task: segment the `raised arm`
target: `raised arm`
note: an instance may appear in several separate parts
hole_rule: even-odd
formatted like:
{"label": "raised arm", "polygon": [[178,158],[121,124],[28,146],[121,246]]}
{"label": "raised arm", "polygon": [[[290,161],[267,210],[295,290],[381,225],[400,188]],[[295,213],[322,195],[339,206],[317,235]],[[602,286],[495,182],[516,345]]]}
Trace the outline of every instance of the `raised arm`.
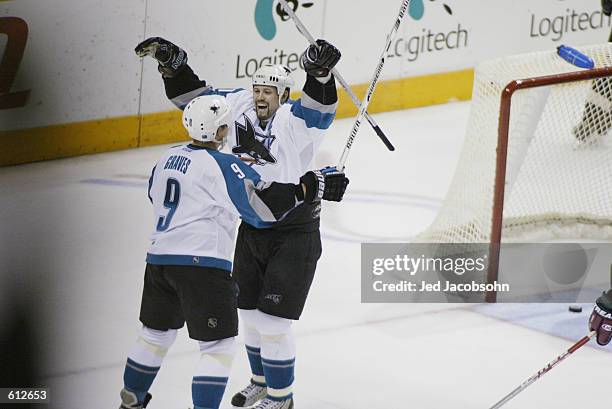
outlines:
{"label": "raised arm", "polygon": [[335,80],[331,71],[342,56],[338,49],[324,40],[317,40],[317,45],[310,45],[303,55],[302,60],[307,77],[301,98],[293,104],[291,111],[293,115],[303,120],[307,128],[315,128],[323,130],[329,128],[335,116],[338,99]]}
{"label": "raised arm", "polygon": [[171,42],[160,37],[151,37],[138,44],[135,49],[136,54],[141,57],[149,56],[158,62],[158,70],[162,75],[167,96],[179,109],[183,109],[192,99],[206,92],[208,89],[206,81],[200,80],[187,63],[188,59],[185,51]]}

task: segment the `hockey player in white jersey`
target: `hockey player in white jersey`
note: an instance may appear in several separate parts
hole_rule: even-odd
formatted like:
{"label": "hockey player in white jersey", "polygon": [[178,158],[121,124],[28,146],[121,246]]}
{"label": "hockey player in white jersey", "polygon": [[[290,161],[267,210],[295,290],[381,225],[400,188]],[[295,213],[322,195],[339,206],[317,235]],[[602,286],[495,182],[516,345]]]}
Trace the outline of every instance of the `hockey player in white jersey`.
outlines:
{"label": "hockey player in white jersey", "polygon": [[234,338],[237,334],[237,287],[230,273],[232,267],[231,256],[238,216],[254,226],[269,227],[289,214],[302,203],[310,203],[322,200],[341,200],[348,181],[343,173],[326,170],[309,172],[302,176],[298,184],[269,183],[262,180],[257,172],[234,156],[218,152],[228,133],[231,120],[230,108],[223,96],[201,96],[191,101],[183,112],[183,123],[193,140],[190,144],[173,147],[162,156],[153,169],[149,183],[148,194],[154,209],[155,225],[148,252],[140,316],[143,327],[141,335],[128,357],[124,373],[124,387],[121,393],[121,409],[138,409],[146,406],[151,397],[148,391],[177,332],[186,322],[190,338],[198,341],[202,355],[191,384],[194,409],[215,409],[219,407],[226,386],[234,351]]}
{"label": "hockey player in white jersey", "polygon": [[[167,97],[182,110],[191,99],[199,95],[224,95],[232,105],[232,127],[228,139],[230,151],[247,163],[267,180],[286,183],[297,183],[301,174],[312,167],[314,156],[335,116],[338,101],[335,80],[331,72],[341,55],[337,48],[322,39],[307,48],[301,60],[307,75],[301,98],[295,101],[288,100],[293,81],[288,68],[280,65],[260,67],[252,77],[252,89],[226,88],[215,88],[198,78],[187,64],[187,55],[185,51],[168,41],[155,36],[142,42],[134,49],[139,56],[150,56],[156,59],[163,79]],[[240,290],[238,301],[252,376],[250,384],[233,398],[232,404],[239,407],[250,406],[260,401],[258,409],[285,409],[293,407],[292,387],[294,379],[295,345],[290,324],[301,316],[322,249],[319,230],[320,203],[301,205],[272,229],[262,229],[244,220],[239,229],[234,258],[233,273]]]}

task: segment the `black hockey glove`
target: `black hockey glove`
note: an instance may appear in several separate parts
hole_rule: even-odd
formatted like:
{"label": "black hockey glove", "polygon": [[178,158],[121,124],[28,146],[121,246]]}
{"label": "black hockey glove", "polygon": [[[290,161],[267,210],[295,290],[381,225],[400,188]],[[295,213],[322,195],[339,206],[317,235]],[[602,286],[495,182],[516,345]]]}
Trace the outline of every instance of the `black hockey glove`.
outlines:
{"label": "black hockey glove", "polygon": [[335,67],[341,56],[340,51],[335,47],[326,41],[320,39],[316,41],[316,45],[310,45],[304,53],[301,58],[304,69],[308,74],[314,77],[327,77],[332,69]]}
{"label": "black hockey glove", "polygon": [[[339,172],[335,167],[328,167],[323,169],[314,171],[309,171],[300,178],[300,183],[296,189],[296,196],[298,200],[310,203],[322,200],[335,201],[341,201],[349,183],[349,180],[343,172]],[[306,188],[306,193],[303,192],[302,183]]]}
{"label": "black hockey glove", "polygon": [[602,4],[603,14],[607,15],[605,16],[610,16],[612,13],[612,0],[602,0]]}
{"label": "black hockey glove", "polygon": [[187,55],[185,51],[174,44],[160,37],[151,37],[138,44],[135,49],[136,54],[140,57],[150,56],[158,61],[158,69],[161,74],[166,77],[171,78],[180,72],[187,64]]}
{"label": "black hockey glove", "polygon": [[589,327],[591,331],[597,331],[597,335],[596,339],[599,345],[606,345],[612,340],[612,289],[605,293],[596,300],[596,304],[589,320]]}

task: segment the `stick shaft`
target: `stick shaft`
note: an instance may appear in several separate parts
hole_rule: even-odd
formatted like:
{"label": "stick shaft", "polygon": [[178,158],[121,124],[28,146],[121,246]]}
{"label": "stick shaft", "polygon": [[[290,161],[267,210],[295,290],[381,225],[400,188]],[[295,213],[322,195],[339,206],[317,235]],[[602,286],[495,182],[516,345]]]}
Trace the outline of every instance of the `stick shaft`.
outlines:
{"label": "stick shaft", "polygon": [[590,339],[596,335],[596,331],[592,331],[586,336],[579,340],[566,351],[549,363],[543,368],[529,378],[507,395],[489,409],[498,409],[525,389],[548,372],[554,367],[584,345],[590,341]]}
{"label": "stick shaft", "polygon": [[364,99],[361,104],[359,111],[347,142],[340,158],[337,168],[340,172],[344,170],[346,161],[350,150],[361,124],[361,121],[366,111],[374,91],[384,65],[387,54],[393,40],[398,30],[402,20],[406,13],[408,6],[409,0],[402,0],[402,2],[398,15],[390,32],[387,36],[386,43],[373,76],[373,78],[367,91]]}
{"label": "stick shaft", "polygon": [[[308,40],[310,44],[316,44],[316,40],[314,38],[295,13],[292,8],[288,4],[286,0],[279,0],[284,9],[294,22],[299,32]],[[361,102],[344,79],[334,67],[331,71],[336,79],[345,90],[351,99],[355,106],[359,108],[361,104]],[[365,115],[368,121],[376,133],[390,151],[396,150],[395,149],[380,127],[367,111]]]}

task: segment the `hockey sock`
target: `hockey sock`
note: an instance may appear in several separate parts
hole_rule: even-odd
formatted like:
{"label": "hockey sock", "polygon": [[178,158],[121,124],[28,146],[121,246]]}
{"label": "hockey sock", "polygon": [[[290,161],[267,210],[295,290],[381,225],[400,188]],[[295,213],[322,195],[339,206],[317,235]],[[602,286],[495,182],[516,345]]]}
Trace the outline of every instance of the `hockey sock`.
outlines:
{"label": "hockey sock", "polygon": [[260,348],[257,348],[250,346],[247,343],[246,347],[249,363],[251,369],[252,375],[252,383],[261,386],[266,386],[266,383],[262,361]]}
{"label": "hockey sock", "polygon": [[256,327],[257,310],[240,310],[240,318],[242,323],[245,343],[248,359],[252,374],[252,383],[261,386],[266,386],[263,367],[261,359],[261,351],[260,347],[261,339]]}
{"label": "hockey sock", "polygon": [[175,340],[177,332],[176,330],[158,331],[143,326],[142,333],[133,349],[128,356],[124,372],[124,388],[129,391],[133,392],[137,397],[139,402],[143,401],[155,378],[161,366],[161,364],[169,348]]}
{"label": "hockey sock", "polygon": [[257,327],[261,335],[261,359],[266,382],[268,389],[268,397],[273,400],[283,400],[292,396],[292,385],[294,381],[295,355],[295,343],[294,338],[291,332],[291,325],[292,321],[287,319],[273,316],[258,311]]}
{"label": "hockey sock", "polygon": [[192,382],[192,398],[194,405],[194,409],[218,409],[222,400],[227,383],[235,351],[234,338],[227,338],[222,340],[208,342],[200,341],[199,343],[201,354],[201,358]]}
{"label": "hockey sock", "polygon": [[268,397],[273,400],[284,400],[290,398],[292,395],[292,387],[294,380],[294,376],[295,358],[284,360],[274,360],[262,358],[267,388]]}
{"label": "hockey sock", "polygon": [[161,367],[152,367],[141,365],[134,361],[128,358],[124,372],[124,388],[129,391],[133,392],[136,396],[139,402],[143,402],[145,397],[153,382],[160,368]]}

